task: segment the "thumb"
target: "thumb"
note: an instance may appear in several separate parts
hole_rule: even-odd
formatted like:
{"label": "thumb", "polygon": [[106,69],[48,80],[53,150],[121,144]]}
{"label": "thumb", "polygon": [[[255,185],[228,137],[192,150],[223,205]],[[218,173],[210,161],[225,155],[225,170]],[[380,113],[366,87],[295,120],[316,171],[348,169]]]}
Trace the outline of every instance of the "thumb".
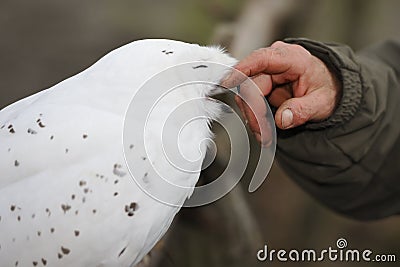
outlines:
{"label": "thumb", "polygon": [[329,101],[326,97],[324,90],[317,90],[313,92],[305,95],[301,97],[291,98],[282,103],[275,114],[275,118],[276,124],[279,128],[284,129],[288,129],[302,125],[309,121],[313,120],[314,121],[326,119],[332,113],[333,109],[334,103],[329,103]]}

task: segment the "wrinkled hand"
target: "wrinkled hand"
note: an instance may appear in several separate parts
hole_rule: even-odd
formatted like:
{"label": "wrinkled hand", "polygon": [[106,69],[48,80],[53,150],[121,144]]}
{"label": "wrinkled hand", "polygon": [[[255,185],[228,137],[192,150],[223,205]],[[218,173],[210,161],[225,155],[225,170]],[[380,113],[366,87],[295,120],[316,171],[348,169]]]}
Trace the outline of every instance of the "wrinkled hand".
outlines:
{"label": "wrinkled hand", "polygon": [[[329,117],[334,111],[341,93],[341,87],[339,82],[335,76],[320,59],[312,55],[305,49],[299,45],[289,44],[278,41],[269,47],[256,50],[247,57],[238,63],[234,68],[241,72],[233,72],[227,76],[221,84],[229,89],[242,83],[246,77],[250,77],[267,98],[270,104],[278,108],[274,118],[277,126],[282,129],[289,129],[303,124],[309,121],[320,121]],[[263,111],[253,107],[253,112],[240,96],[236,96],[235,100],[259,142],[262,142],[260,135],[260,126],[257,122],[255,113]],[[239,74],[243,72],[246,76]]]}

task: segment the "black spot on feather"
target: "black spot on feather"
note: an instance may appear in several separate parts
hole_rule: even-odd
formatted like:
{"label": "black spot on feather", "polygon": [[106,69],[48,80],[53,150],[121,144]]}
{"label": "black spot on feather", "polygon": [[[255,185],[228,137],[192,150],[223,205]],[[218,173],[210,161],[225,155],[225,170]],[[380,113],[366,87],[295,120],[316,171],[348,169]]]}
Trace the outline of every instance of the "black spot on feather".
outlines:
{"label": "black spot on feather", "polygon": [[162,50],[161,52],[167,55],[175,53],[172,51]]}
{"label": "black spot on feather", "polygon": [[67,204],[62,204],[61,207],[62,211],[63,209],[64,214],[67,214],[65,213],[71,209],[71,206]]}
{"label": "black spot on feather", "polygon": [[208,68],[208,66],[206,65],[197,65],[199,66],[194,66],[191,68],[195,69],[204,68]]}
{"label": "black spot on feather", "polygon": [[46,127],[43,123],[40,118],[36,121],[38,125],[40,128],[45,128]]}
{"label": "black spot on feather", "polygon": [[61,252],[65,255],[68,255],[70,253],[70,249],[66,248],[62,246],[61,248]]}
{"label": "black spot on feather", "polygon": [[38,132],[32,129],[30,127],[27,131],[29,134],[36,135],[37,133]]}
{"label": "black spot on feather", "polygon": [[125,205],[125,211],[129,217],[131,217],[135,214],[134,213],[138,208],[138,206],[136,202],[132,202],[128,205]]}
{"label": "black spot on feather", "polygon": [[12,124],[11,123],[8,127],[9,132],[13,134],[15,133],[15,131]]}
{"label": "black spot on feather", "polygon": [[121,257],[123,253],[124,253],[127,247],[124,247],[120,252],[118,255],[118,257]]}

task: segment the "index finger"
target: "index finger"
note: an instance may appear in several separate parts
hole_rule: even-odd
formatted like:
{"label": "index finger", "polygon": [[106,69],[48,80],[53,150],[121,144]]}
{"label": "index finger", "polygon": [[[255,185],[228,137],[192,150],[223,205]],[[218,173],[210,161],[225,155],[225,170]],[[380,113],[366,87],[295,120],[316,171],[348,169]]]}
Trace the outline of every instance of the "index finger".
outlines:
{"label": "index finger", "polygon": [[[253,52],[248,56],[237,64],[234,68],[240,72],[233,71],[222,81],[221,85],[230,88],[237,86],[245,80],[244,76],[250,77],[261,73],[274,74],[281,74],[287,72],[291,76],[301,74],[304,68],[304,64],[298,64],[304,60],[302,58],[306,52],[309,56],[309,52],[300,46],[288,44],[281,42],[275,42],[271,47],[258,49]],[[245,74],[241,75],[241,73]]]}

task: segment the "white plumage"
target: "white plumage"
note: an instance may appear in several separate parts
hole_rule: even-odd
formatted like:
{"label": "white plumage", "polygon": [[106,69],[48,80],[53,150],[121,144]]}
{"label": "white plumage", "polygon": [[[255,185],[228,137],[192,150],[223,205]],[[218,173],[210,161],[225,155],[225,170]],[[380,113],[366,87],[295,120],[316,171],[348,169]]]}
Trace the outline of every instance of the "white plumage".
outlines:
{"label": "white plumage", "polygon": [[[236,61],[218,49],[167,40],[144,40],[131,43],[113,51],[86,70],[46,90],[8,106],[0,111],[0,266],[128,266],[137,264],[166,232],[179,208],[192,191],[188,190],[183,194],[171,194],[171,203],[176,203],[178,207],[163,204],[146,195],[131,178],[124,159],[122,139],[125,113],[134,94],[147,79],[164,69],[180,63],[195,61],[216,62],[232,66]],[[194,85],[192,90],[174,94],[161,103],[159,113],[153,113],[149,123],[150,134],[157,135],[161,129],[159,122],[165,119],[165,114],[189,99],[209,95],[213,89],[209,86]],[[185,128],[184,151],[188,157],[197,155],[200,141],[210,137],[208,122],[203,120]],[[153,173],[150,167],[150,159],[136,152],[134,143],[125,145],[126,155],[135,159],[135,172],[144,175],[140,178],[148,186],[152,186]],[[216,102],[204,100],[186,112],[211,118],[216,115]],[[187,173],[175,168],[168,171],[177,183],[193,186],[199,178],[199,172]],[[159,166],[167,165],[166,159],[159,156],[161,149],[158,143],[150,140],[148,145],[153,163]],[[207,70],[203,68],[191,68],[186,74],[178,73],[170,79],[180,80],[180,75],[196,75]],[[208,71],[207,75],[218,83],[225,73]]]}

